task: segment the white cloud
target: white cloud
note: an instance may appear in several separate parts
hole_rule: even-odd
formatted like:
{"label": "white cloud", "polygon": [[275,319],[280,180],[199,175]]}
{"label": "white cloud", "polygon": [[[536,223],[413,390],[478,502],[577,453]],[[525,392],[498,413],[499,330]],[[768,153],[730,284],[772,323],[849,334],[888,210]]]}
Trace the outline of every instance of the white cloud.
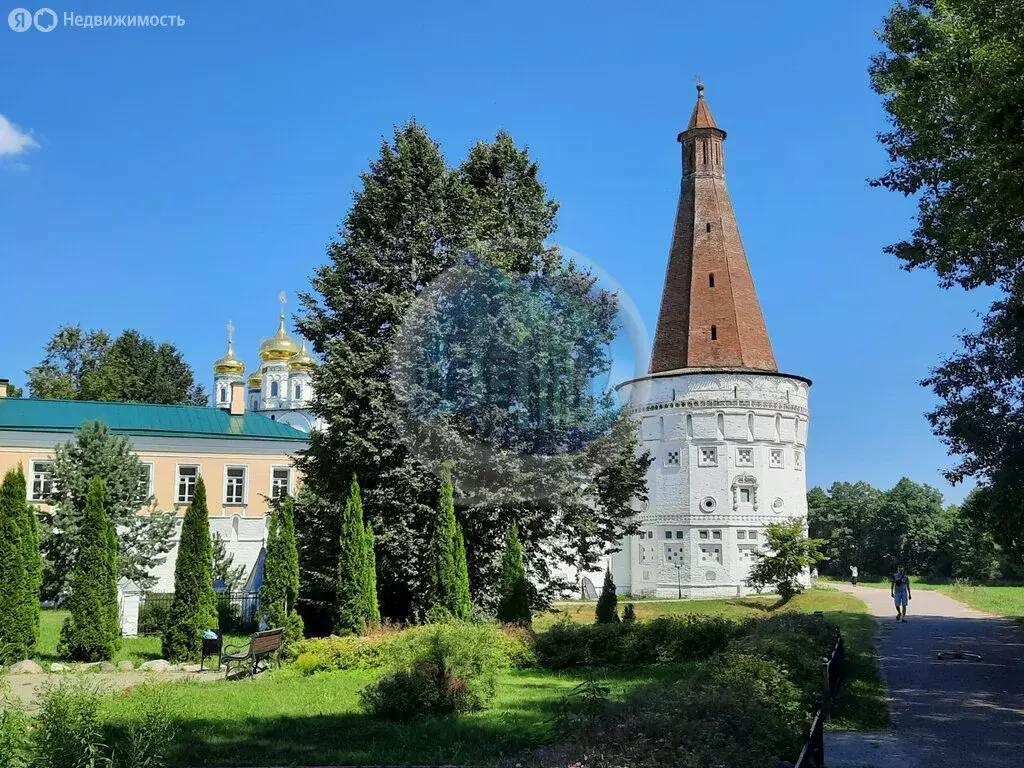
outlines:
{"label": "white cloud", "polygon": [[0,157],[20,154],[28,149],[40,146],[31,136],[19,130],[17,126],[7,120],[5,116],[0,113]]}

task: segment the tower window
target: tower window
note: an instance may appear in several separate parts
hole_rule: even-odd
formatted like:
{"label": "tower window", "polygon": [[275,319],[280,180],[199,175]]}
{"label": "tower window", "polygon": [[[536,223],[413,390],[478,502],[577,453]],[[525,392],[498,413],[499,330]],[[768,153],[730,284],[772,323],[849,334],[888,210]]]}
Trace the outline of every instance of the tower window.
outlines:
{"label": "tower window", "polygon": [[715,278],[714,273],[709,273],[709,287],[714,288],[715,286]]}
{"label": "tower window", "polygon": [[717,340],[717,327],[713,324],[710,331],[711,335],[711,340]]}
{"label": "tower window", "polygon": [[706,232],[709,233],[711,232],[711,225],[709,221],[707,224],[706,222]]}
{"label": "tower window", "polygon": [[297,399],[301,399],[302,397],[302,389],[301,385],[297,384],[296,383],[295,390],[295,398]]}
{"label": "tower window", "polygon": [[220,389],[220,400],[223,402],[227,400],[226,389],[222,386]]}
{"label": "tower window", "polygon": [[279,386],[277,382],[272,382],[270,388],[270,393],[271,397],[277,397],[279,393]]}

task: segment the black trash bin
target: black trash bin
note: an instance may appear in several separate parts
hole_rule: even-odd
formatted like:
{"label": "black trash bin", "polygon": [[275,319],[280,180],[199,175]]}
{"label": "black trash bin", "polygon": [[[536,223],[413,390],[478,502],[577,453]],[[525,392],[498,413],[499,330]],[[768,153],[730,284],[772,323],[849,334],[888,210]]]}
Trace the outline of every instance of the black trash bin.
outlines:
{"label": "black trash bin", "polygon": [[220,665],[220,659],[223,643],[223,636],[218,632],[215,637],[210,638],[206,637],[202,638],[202,651],[200,671],[204,670],[205,659],[208,657],[215,657],[218,663],[216,667],[219,671]]}

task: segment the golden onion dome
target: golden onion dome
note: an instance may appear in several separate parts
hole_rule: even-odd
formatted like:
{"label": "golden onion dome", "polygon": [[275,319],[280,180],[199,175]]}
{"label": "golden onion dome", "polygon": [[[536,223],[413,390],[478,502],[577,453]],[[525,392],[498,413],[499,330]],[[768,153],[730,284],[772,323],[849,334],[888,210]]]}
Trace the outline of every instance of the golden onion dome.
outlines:
{"label": "golden onion dome", "polygon": [[262,376],[260,372],[254,372],[249,376],[248,381],[248,387],[253,388],[260,388],[262,385]]}
{"label": "golden onion dome", "polygon": [[226,374],[243,375],[245,371],[245,367],[244,363],[236,358],[233,349],[233,344],[229,342],[227,353],[225,356],[214,362],[214,372],[217,374]]}
{"label": "golden onion dome", "polygon": [[303,343],[298,354],[291,358],[288,364],[289,370],[296,371],[313,371],[316,367],[316,361],[307,351],[305,343]]}
{"label": "golden onion dome", "polygon": [[283,313],[280,317],[279,329],[275,335],[263,341],[260,347],[260,359],[265,362],[269,361],[288,360],[295,356],[299,351],[299,345],[287,332],[285,326],[285,317]]}

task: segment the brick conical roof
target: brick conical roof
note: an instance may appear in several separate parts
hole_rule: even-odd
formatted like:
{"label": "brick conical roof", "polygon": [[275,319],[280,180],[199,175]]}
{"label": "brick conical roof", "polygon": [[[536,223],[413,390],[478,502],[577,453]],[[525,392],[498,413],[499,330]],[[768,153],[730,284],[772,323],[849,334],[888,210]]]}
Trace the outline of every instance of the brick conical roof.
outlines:
{"label": "brick conical roof", "polygon": [[688,368],[720,368],[774,371],[778,370],[725,182],[723,144],[727,134],[714,123],[700,84],[696,103],[687,130],[677,136],[683,151],[683,173],[680,196],[650,368],[650,374]]}

